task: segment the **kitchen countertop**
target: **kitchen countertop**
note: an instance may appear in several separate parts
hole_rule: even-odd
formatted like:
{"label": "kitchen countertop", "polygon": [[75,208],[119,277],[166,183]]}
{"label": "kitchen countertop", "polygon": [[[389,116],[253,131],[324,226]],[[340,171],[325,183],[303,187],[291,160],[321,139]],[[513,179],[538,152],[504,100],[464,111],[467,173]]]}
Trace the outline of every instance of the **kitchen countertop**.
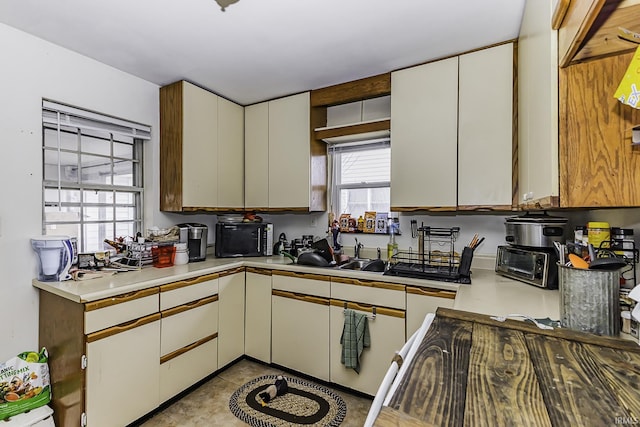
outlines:
{"label": "kitchen countertop", "polygon": [[486,268],[492,265],[491,259],[474,261],[472,268],[472,281],[470,285],[384,275],[378,273],[294,265],[286,258],[281,256],[248,258],[217,258],[210,256],[205,261],[164,268],[146,267],[140,270],[114,274],[106,277],[80,281],[42,282],[34,279],[32,283],[35,287],[79,303],[83,303],[111,297],[202,275],[215,273],[239,267],[253,267],[324,275],[402,284],[412,286],[457,291],[454,305],[455,309],[493,315],[505,315],[513,313],[525,314],[537,318],[559,319],[559,294],[557,290],[542,289],[497,275],[493,270]]}

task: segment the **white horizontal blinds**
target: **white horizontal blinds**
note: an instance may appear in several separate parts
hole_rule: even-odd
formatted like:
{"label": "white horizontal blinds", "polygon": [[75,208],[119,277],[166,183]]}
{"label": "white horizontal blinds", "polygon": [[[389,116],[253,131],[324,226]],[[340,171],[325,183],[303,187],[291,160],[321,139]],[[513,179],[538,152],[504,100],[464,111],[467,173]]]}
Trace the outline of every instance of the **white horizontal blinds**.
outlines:
{"label": "white horizontal blinds", "polygon": [[84,110],[78,108],[43,100],[43,234],[63,234],[78,238],[78,249],[82,252],[102,251],[109,248],[104,243],[105,239],[113,240],[118,237],[132,237],[142,230],[142,212],[143,190],[142,170],[144,141],[150,139],[151,131],[149,126]]}
{"label": "white horizontal blinds", "polygon": [[43,100],[43,123],[47,124],[67,126],[80,129],[99,130],[119,135],[132,137],[143,140],[150,140],[151,134],[151,130],[150,126],[145,125],[84,110],[50,101]]}
{"label": "white horizontal blinds", "polygon": [[355,143],[345,143],[330,145],[329,152],[332,156],[332,179],[331,190],[332,212],[339,214],[348,213],[355,217],[362,215],[367,211],[388,212],[390,208],[390,160],[391,152],[389,138],[365,141]]}

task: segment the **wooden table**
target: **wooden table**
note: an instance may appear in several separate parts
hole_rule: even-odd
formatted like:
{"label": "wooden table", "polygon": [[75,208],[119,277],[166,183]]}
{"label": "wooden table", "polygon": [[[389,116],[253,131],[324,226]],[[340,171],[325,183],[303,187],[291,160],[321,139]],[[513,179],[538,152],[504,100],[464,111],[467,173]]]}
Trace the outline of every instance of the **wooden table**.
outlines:
{"label": "wooden table", "polygon": [[640,424],[640,346],[635,342],[560,329],[542,330],[527,322],[512,320],[499,322],[482,315],[448,309],[438,309],[437,314],[406,374],[401,380],[387,407],[383,407],[376,421],[375,426],[551,426],[598,426]]}

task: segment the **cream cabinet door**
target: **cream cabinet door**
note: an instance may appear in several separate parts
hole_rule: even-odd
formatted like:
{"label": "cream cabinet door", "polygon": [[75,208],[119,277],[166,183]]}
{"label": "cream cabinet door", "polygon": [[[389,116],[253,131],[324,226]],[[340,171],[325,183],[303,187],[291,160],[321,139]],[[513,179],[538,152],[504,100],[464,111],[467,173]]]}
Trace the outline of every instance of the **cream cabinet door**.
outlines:
{"label": "cream cabinet door", "polygon": [[187,82],[183,82],[183,163],[182,167],[183,193],[183,207],[217,207],[218,172],[217,167],[218,145],[218,97],[214,94]]}
{"label": "cream cabinet door", "polygon": [[272,276],[269,270],[261,270],[256,269],[254,273],[247,268],[246,276],[245,317],[245,354],[252,357],[267,363],[271,363],[271,308]]}
{"label": "cream cabinet door", "polygon": [[457,122],[458,94],[458,57],[448,59],[393,72],[391,78],[391,210],[403,210],[421,207],[431,208],[435,207],[455,209],[457,202]]}
{"label": "cream cabinet door", "polygon": [[310,204],[310,164],[311,160],[310,145],[310,92],[300,94],[274,100],[269,102],[269,150],[268,154],[269,164],[269,208],[302,208],[308,211]]}
{"label": "cream cabinet door", "polygon": [[550,24],[554,9],[552,0],[526,2],[518,43],[518,167],[519,203],[528,204],[538,200],[544,208],[554,205],[558,206],[559,188],[558,122],[559,118],[558,101],[558,60],[557,31],[550,29]]}
{"label": "cream cabinet door", "polygon": [[510,208],[513,200],[512,170],[513,152],[513,44],[510,43],[459,56],[458,160],[458,206],[468,206],[473,207],[488,206]]}
{"label": "cream cabinet door", "polygon": [[222,368],[244,354],[245,308],[245,277],[244,268],[242,268],[242,272],[226,275],[221,274],[219,281],[219,309],[218,332],[218,368]]}
{"label": "cream cabinet door", "polygon": [[218,174],[218,193],[217,208],[244,208],[244,111],[243,107],[218,96],[218,152],[216,157]]}
{"label": "cream cabinet door", "polygon": [[307,374],[325,381],[329,381],[329,300],[315,297],[310,297],[293,294],[286,296],[281,296],[283,291],[274,291],[272,298],[272,362],[279,365]]}
{"label": "cream cabinet door", "polygon": [[[352,368],[346,368],[341,362],[342,346],[340,342],[344,326],[344,307],[333,305],[333,299],[330,309],[330,381],[370,395],[375,394],[383,379],[396,351],[401,349],[405,341],[405,326],[404,311],[388,309],[387,311],[393,315],[380,314],[383,309],[379,309],[375,319],[367,319],[370,337],[370,347],[364,349],[360,359],[360,372],[356,373]],[[369,316],[373,315],[371,310],[355,310],[356,312]]]}
{"label": "cream cabinet door", "polygon": [[[87,336],[86,403],[87,425],[94,427],[124,426],[129,424],[156,408],[159,404],[160,320],[155,320],[138,326],[125,327],[121,330],[117,327],[112,328],[113,335],[109,335],[110,332],[101,331]],[[144,322],[150,318],[159,319],[160,315],[156,314],[139,320],[138,322]]]}
{"label": "cream cabinet door", "polygon": [[245,178],[245,208],[250,209],[267,208],[269,205],[269,102],[264,102],[245,107],[245,164],[244,168]]}
{"label": "cream cabinet door", "polygon": [[453,308],[455,300],[455,292],[447,290],[431,289],[409,286],[406,291],[406,336],[408,340],[415,331],[419,329],[423,322],[425,317],[429,313],[435,313],[438,307]]}

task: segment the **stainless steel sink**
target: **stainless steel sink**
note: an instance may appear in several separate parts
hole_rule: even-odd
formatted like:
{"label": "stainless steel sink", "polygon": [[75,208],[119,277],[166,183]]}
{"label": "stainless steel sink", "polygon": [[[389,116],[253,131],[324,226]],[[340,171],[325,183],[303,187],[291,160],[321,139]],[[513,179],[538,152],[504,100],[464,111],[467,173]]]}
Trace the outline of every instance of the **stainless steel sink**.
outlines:
{"label": "stainless steel sink", "polygon": [[386,264],[385,262],[379,259],[372,260],[370,259],[353,259],[347,263],[340,266],[339,269],[354,270],[372,272],[382,272],[385,270]]}

